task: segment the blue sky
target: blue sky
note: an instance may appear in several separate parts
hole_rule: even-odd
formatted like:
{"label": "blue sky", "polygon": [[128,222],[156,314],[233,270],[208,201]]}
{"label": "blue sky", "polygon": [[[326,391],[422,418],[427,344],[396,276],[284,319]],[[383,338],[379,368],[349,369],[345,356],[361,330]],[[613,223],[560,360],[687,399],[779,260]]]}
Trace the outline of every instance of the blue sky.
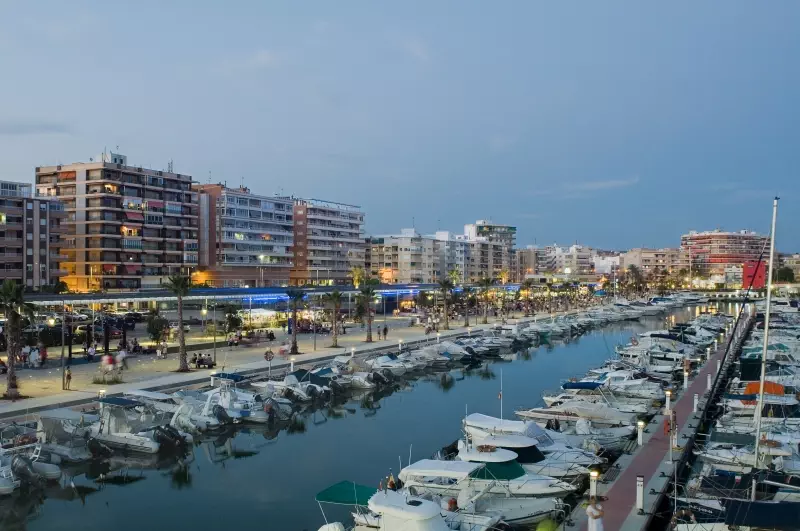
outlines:
{"label": "blue sky", "polygon": [[679,235],[691,229],[768,230],[773,195],[782,196],[777,240],[780,251],[800,251],[797,200],[800,195],[800,30],[800,3],[790,1],[750,2],[542,2],[414,1],[268,2],[258,1],[20,2],[0,0],[0,179],[31,180],[34,166],[85,160],[117,145],[132,163],[164,169],[171,158],[176,170],[202,181],[244,182],[256,192],[293,194],[363,205],[370,233],[393,232],[413,224],[424,233],[438,228],[456,230],[479,217],[519,226],[519,243],[580,243],[607,248],[679,245]]}

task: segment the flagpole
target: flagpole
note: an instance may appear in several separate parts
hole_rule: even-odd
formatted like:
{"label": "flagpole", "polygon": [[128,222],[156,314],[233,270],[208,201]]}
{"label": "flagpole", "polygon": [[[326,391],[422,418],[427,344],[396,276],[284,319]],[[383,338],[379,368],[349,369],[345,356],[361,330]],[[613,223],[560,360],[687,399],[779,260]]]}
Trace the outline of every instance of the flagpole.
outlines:
{"label": "flagpole", "polygon": [[501,420],[503,420],[503,371],[501,368],[500,394],[501,410]]}

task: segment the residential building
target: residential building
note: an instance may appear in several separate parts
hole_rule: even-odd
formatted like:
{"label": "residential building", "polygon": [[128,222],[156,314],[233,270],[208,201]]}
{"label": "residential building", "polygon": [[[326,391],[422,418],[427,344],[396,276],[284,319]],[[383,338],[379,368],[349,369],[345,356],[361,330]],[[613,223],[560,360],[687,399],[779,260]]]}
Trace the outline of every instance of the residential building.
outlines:
{"label": "residential building", "polygon": [[767,283],[767,266],[765,261],[745,261],[742,266],[742,281],[741,286],[744,290],[750,288],[755,290],[764,289]]}
{"label": "residential building", "polygon": [[467,283],[477,283],[482,278],[502,279],[504,274],[509,273],[508,281],[512,280],[511,274],[512,262],[511,249],[508,248],[507,243],[499,241],[491,241],[487,238],[481,237],[472,240],[466,235],[459,238],[466,242],[465,277]]}
{"label": "residential building", "polygon": [[592,273],[593,269],[592,256],[592,251],[590,248],[576,244],[569,247],[554,247],[554,272],[569,275],[584,275]]}
{"label": "residential building", "polygon": [[437,231],[433,237],[438,241],[439,263],[438,279],[447,278],[451,271],[456,271],[458,274],[458,283],[464,283],[466,279],[469,257],[469,245],[461,236],[448,231]]}
{"label": "residential building", "polygon": [[[502,278],[506,275],[509,282],[518,281],[517,266],[515,254],[517,228],[513,226],[498,224],[485,220],[479,220],[472,224],[464,225],[464,239],[475,243],[470,246],[480,253],[491,248],[491,265],[489,273],[493,278]],[[482,273],[486,271],[481,268],[480,259],[477,272]]]}
{"label": "residential building", "polygon": [[191,190],[192,176],[128,165],[127,156],[106,152],[94,162],[36,167],[36,187],[38,196],[58,198],[63,204],[67,212],[61,268],[66,271],[63,279],[71,290],[81,292],[101,290],[129,290],[158,287],[172,274],[190,275],[198,265],[198,193]]}
{"label": "residential building", "polygon": [[613,256],[596,254],[591,258],[595,274],[610,275],[619,270],[620,266],[620,255]]}
{"label": "residential building", "polygon": [[526,276],[536,274],[540,271],[538,258],[541,253],[540,253],[538,248],[534,246],[529,246],[524,249],[516,249],[517,261],[517,277],[520,281],[525,280]]}
{"label": "residential building", "polygon": [[294,232],[293,215],[294,201],[289,198],[265,196],[254,194],[246,187],[230,188],[223,184],[194,185],[194,189],[200,193],[199,203],[201,228],[199,236],[199,267],[193,278],[196,283],[217,287],[276,286],[288,285],[293,261],[293,240]]}
{"label": "residential building", "polygon": [[63,272],[58,266],[64,257],[60,254],[61,236],[66,228],[64,221],[66,214],[62,204],[56,200],[43,197],[32,197],[32,184],[7,181],[0,181],[0,242],[3,260],[0,269],[0,282],[10,278],[32,290],[37,290],[46,285],[56,284]]}
{"label": "residential building", "polygon": [[800,254],[780,254],[780,266],[789,268],[793,271],[794,277],[796,282],[800,282]]}
{"label": "residential building", "polygon": [[[740,265],[749,261],[757,261],[764,251],[769,249],[769,236],[763,236],[751,231],[744,230],[737,232],[726,232],[719,230],[701,232],[693,231],[681,236],[681,248],[686,252],[692,272],[705,275],[724,274],[726,267],[733,265]],[[763,253],[766,261],[767,253]]]}
{"label": "residential building", "polygon": [[294,202],[293,214],[294,224],[294,236],[293,241],[294,259],[290,275],[290,282],[294,285],[312,284],[317,285],[346,285],[350,283],[350,270],[354,267],[365,267],[365,243],[363,234],[364,214],[358,206],[313,199],[292,198]]}
{"label": "residential building", "polygon": [[365,260],[365,268],[371,278],[377,278],[384,284],[435,283],[442,279],[440,264],[440,241],[433,237],[420,235],[415,229],[402,229],[399,235],[391,235],[377,236],[367,239],[367,248]]}
{"label": "residential building", "polygon": [[516,234],[517,228],[513,226],[496,224],[486,220],[479,220],[472,224],[467,224],[464,228],[464,234],[467,239],[472,240],[477,240],[484,238],[489,241],[502,243],[510,249],[516,248]]}
{"label": "residential building", "polygon": [[620,269],[625,270],[632,266],[636,266],[644,275],[660,273],[669,273],[687,268],[686,254],[681,249],[671,248],[652,249],[642,248],[636,248],[628,251],[620,255]]}

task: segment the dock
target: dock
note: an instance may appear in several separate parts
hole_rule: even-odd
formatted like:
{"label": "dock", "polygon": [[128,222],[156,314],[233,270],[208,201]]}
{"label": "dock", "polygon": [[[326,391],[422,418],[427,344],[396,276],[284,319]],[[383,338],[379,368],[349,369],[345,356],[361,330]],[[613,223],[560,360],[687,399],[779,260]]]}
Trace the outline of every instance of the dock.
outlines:
{"label": "dock", "polygon": [[[726,334],[721,343],[709,356],[689,382],[688,388],[680,390],[675,401],[675,389],[670,410],[675,412],[677,423],[677,446],[670,449],[671,437],[666,428],[671,414],[665,407],[646,425],[641,446],[635,445],[631,453],[622,455],[606,473],[597,480],[597,496],[605,514],[603,520],[605,530],[640,531],[667,527],[667,521],[657,522],[659,518],[669,517],[669,511],[662,512],[674,486],[673,479],[677,474],[679,478],[687,472],[695,438],[702,435],[700,431],[708,409],[715,402],[714,397],[724,390],[734,360],[754,322],[754,315],[743,311],[731,332]],[[588,521],[585,511],[589,495],[587,490],[586,497],[573,511],[572,522],[580,530],[587,531]],[[643,485],[641,506],[637,508],[637,494],[639,482]],[[698,405],[695,411],[694,396],[698,395]]]}

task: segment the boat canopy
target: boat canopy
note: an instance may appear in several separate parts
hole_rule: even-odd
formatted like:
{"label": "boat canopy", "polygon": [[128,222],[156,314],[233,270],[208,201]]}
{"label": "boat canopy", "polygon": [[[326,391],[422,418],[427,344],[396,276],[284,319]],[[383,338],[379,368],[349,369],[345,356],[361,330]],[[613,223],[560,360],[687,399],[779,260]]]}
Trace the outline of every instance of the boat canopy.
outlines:
{"label": "boat canopy", "polygon": [[57,420],[78,422],[82,421],[87,423],[91,423],[99,420],[99,416],[75,411],[67,408],[56,408],[58,409],[46,410],[39,413],[38,414],[40,418]]}
{"label": "boat canopy", "polygon": [[496,447],[489,444],[472,445],[468,450],[464,449],[460,450],[458,454],[459,458],[463,461],[489,463],[502,463],[516,460],[518,456],[514,451]]}
{"label": "boat canopy", "polygon": [[594,390],[604,385],[600,382],[567,382],[562,385],[562,389],[567,390]]}
{"label": "boat canopy", "polygon": [[351,481],[342,481],[329,487],[318,493],[315,497],[316,502],[343,505],[353,505],[366,506],[371,496],[375,494],[377,489],[357,484]]}
{"label": "boat canopy", "polygon": [[134,407],[143,405],[141,402],[129,399],[118,397],[105,397],[97,400],[97,402],[107,405],[122,407]]}
{"label": "boat canopy", "polygon": [[245,376],[237,373],[231,373],[222,372],[211,375],[216,378],[229,380],[235,383],[241,382],[245,380]]}
{"label": "boat canopy", "polygon": [[507,461],[498,463],[494,462],[488,463],[469,474],[473,479],[494,480],[513,480],[521,477],[525,475],[525,471],[517,461]]}
{"label": "boat canopy", "polygon": [[173,397],[170,395],[163,393],[149,391],[143,390],[128,390],[123,394],[133,396],[154,400],[163,401],[172,401]]}
{"label": "boat canopy", "polygon": [[405,482],[407,477],[445,477],[459,480],[467,477],[475,470],[482,467],[482,464],[459,461],[448,461],[424,459],[410,465],[402,469],[399,475],[400,479]]}

